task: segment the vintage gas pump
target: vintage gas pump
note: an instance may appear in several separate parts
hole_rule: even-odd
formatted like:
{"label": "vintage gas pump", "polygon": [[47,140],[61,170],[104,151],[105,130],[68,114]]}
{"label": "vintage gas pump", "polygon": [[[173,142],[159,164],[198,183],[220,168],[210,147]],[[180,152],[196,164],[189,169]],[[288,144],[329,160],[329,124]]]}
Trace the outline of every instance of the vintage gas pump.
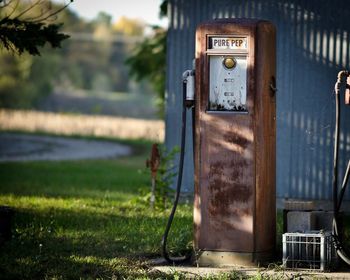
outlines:
{"label": "vintage gas pump", "polygon": [[[195,175],[194,211],[194,246],[196,263],[203,266],[238,265],[254,265],[270,258],[275,249],[276,214],[275,191],[275,119],[275,70],[275,27],[267,21],[246,19],[222,19],[204,23],[198,26],[196,34],[195,83],[194,105],[195,111],[194,155]],[[191,82],[187,82],[193,72],[185,72],[185,90]],[[167,261],[173,261],[164,250]],[[162,248],[166,248],[166,232]]]}
{"label": "vintage gas pump", "polygon": [[242,19],[224,19],[202,24],[198,27],[196,35],[196,122],[194,222],[195,231],[194,236],[195,247],[200,265],[255,264],[269,258],[275,249],[276,200],[275,191],[275,115],[275,27],[267,21]]}

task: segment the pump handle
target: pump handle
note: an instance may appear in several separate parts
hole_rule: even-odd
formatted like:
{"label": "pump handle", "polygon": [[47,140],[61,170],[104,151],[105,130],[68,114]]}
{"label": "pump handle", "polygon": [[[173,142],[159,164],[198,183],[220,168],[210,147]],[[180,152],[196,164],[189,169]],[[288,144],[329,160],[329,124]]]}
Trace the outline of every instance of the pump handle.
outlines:
{"label": "pump handle", "polygon": [[184,98],[185,105],[188,109],[194,106],[195,85],[195,70],[187,70],[185,71],[184,71],[182,76],[183,80],[183,86],[184,94],[185,100]]}

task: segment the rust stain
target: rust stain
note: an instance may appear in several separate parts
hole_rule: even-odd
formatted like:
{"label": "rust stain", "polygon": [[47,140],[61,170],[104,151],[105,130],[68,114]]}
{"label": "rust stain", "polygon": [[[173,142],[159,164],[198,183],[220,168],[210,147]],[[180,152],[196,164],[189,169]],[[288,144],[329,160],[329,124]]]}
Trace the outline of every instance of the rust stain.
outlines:
{"label": "rust stain", "polygon": [[[241,204],[248,204],[251,199],[253,193],[251,184],[246,183],[245,176],[246,170],[249,163],[244,160],[231,160],[228,165],[223,161],[217,161],[210,164],[208,177],[209,188],[211,195],[209,199],[209,213],[214,216],[219,215],[224,216],[237,215],[243,211],[249,211]],[[235,207],[238,202],[239,206]]]}
{"label": "rust stain", "polygon": [[220,176],[224,174],[224,163],[220,161],[210,165],[209,172],[208,176],[210,177],[208,178],[211,178],[215,176]]}
{"label": "rust stain", "polygon": [[150,159],[147,159],[146,162],[146,167],[149,168],[150,168],[152,178],[156,178],[157,173],[160,163],[160,153],[159,149],[158,144],[154,143],[152,146],[151,155]]}
{"label": "rust stain", "polygon": [[233,181],[237,180],[237,178],[240,178],[244,176],[244,173],[249,165],[247,161],[243,160],[242,160],[237,163],[237,160],[231,160],[229,164],[230,168],[231,166],[230,175],[231,175],[230,179]]}
{"label": "rust stain", "polygon": [[229,143],[231,143],[239,146],[243,149],[246,149],[250,142],[247,138],[236,133],[226,133],[224,136],[224,140]]}
{"label": "rust stain", "polygon": [[[219,178],[211,178],[209,183],[209,187],[212,195],[211,195],[209,203],[209,210],[210,214],[214,216],[218,215],[223,216],[239,216],[239,213],[246,212],[250,210],[247,208],[252,195],[252,189],[248,186],[237,182],[233,182],[229,179]],[[246,207],[242,207],[242,204],[248,205]],[[239,206],[235,207],[239,202]]]}
{"label": "rust stain", "polygon": [[243,172],[243,169],[241,168],[233,168],[231,172],[231,180],[233,180],[233,181],[238,177],[242,176]]}
{"label": "rust stain", "polygon": [[236,183],[233,185],[232,196],[234,197],[234,201],[238,201],[243,203],[247,203],[251,197],[252,196],[252,192],[251,187],[248,186],[244,184],[240,184]]}
{"label": "rust stain", "polygon": [[221,228],[230,229],[235,229],[235,230],[237,229],[233,224],[229,222],[224,220],[223,218],[220,222],[220,226]]}

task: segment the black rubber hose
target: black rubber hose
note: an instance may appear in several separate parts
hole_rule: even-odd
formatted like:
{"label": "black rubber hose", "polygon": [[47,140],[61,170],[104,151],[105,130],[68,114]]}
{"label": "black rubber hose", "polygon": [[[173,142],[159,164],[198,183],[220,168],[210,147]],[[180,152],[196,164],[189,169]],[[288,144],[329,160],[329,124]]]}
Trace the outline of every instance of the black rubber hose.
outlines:
{"label": "black rubber hose", "polygon": [[341,80],[344,75],[348,76],[349,74],[346,72],[340,72],[338,75],[338,79],[335,88],[335,121],[334,144],[333,172],[332,182],[333,188],[333,215],[334,213],[333,222],[333,235],[335,243],[335,248],[337,253],[341,259],[349,265],[350,265],[350,259],[345,252],[343,245],[339,237],[338,220],[339,212],[345,191],[349,176],[349,168],[350,160],[342,183],[342,187],[340,195],[340,199],[338,199],[338,182],[337,178],[338,174],[339,135],[340,115],[340,95],[339,97]]}
{"label": "black rubber hose", "polygon": [[349,159],[347,167],[342,184],[341,190],[339,195],[337,211],[339,212],[340,208],[341,207],[344,196],[346,190],[349,177],[350,173],[350,161]]}
{"label": "black rubber hose", "polygon": [[186,129],[186,108],[185,104],[186,96],[186,83],[183,83],[183,97],[182,118],[181,141],[181,147],[179,165],[179,169],[178,174],[176,191],[174,203],[168,220],[162,240],[161,244],[162,250],[162,254],[166,261],[172,264],[179,264],[185,262],[189,260],[191,256],[190,255],[179,257],[174,258],[169,256],[167,249],[167,239],[176,210],[178,203],[181,190],[183,171],[184,157],[185,151]]}

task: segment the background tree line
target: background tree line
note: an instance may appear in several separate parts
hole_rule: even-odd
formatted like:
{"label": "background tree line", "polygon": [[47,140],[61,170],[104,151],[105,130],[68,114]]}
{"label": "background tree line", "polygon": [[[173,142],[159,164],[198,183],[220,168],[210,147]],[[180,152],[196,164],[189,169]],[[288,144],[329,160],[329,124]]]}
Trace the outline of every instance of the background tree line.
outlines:
{"label": "background tree line", "polygon": [[[61,49],[54,49],[47,47],[40,49],[41,56],[34,56],[27,52],[23,52],[20,56],[16,55],[2,46],[0,53],[0,108],[35,108],[40,99],[52,93],[54,89],[73,89],[95,90],[113,92],[129,92],[135,89],[144,93],[149,93],[154,90],[158,92],[161,100],[163,99],[165,74],[165,42],[166,34],[164,30],[158,27],[153,27],[153,31],[145,34],[146,27],[144,23],[134,19],[122,18],[113,23],[110,15],[101,12],[94,20],[86,21],[67,8],[61,10],[54,18],[55,22],[64,23],[61,31],[70,36],[70,40],[63,40]],[[35,18],[46,9],[59,10],[63,7],[46,0],[47,5],[36,6],[27,11],[26,16]],[[14,7],[4,5],[5,1],[0,1],[0,20],[6,17]],[[18,1],[15,13],[20,13],[28,9],[28,5],[32,5],[31,1]],[[130,79],[129,70],[140,82],[137,86]],[[149,79],[154,86],[152,91],[145,80]],[[128,65],[124,64],[127,59]]]}

